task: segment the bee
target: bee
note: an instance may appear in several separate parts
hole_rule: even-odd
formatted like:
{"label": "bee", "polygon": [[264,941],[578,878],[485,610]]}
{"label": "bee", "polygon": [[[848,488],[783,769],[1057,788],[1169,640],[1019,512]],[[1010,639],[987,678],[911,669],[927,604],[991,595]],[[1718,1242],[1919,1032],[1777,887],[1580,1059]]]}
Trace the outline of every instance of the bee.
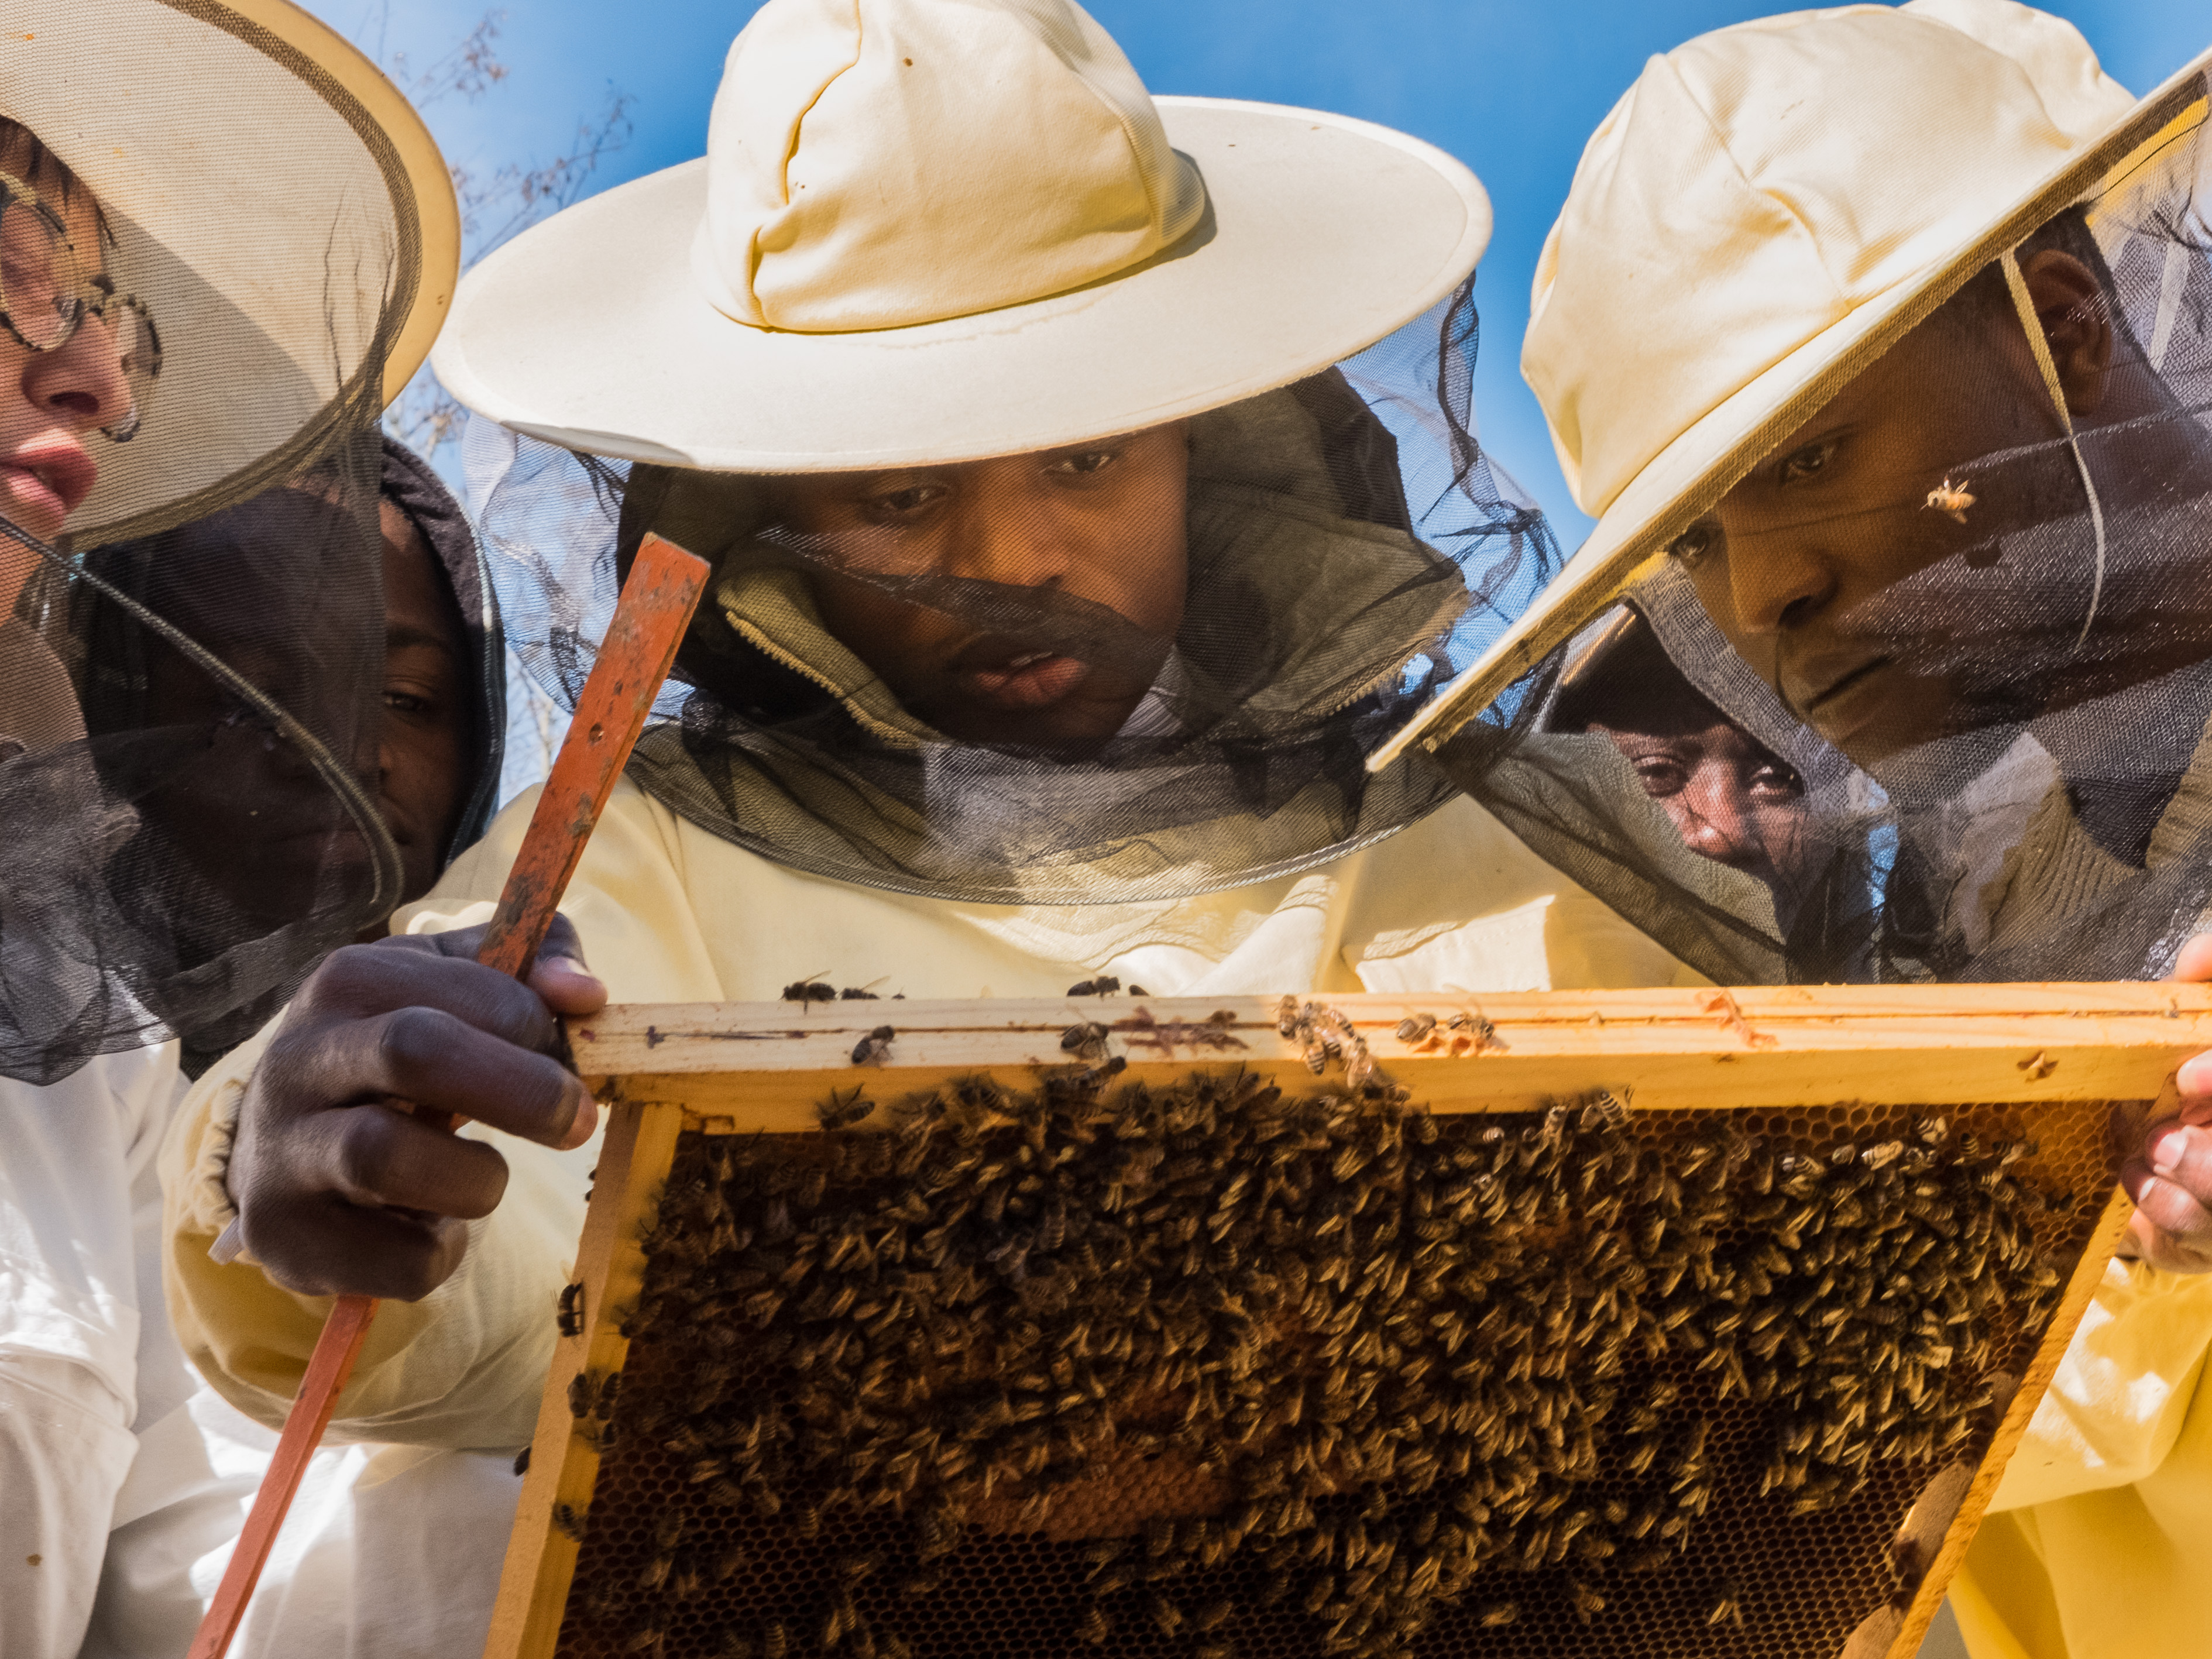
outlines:
{"label": "bee", "polygon": [[755,1659],[755,1648],[750,1638],[733,1626],[726,1626],[720,1633],[715,1659]]}
{"label": "bee", "polygon": [[1062,1049],[1085,1060],[1097,1060],[1104,1057],[1109,1034],[1107,1027],[1094,1022],[1081,1022],[1065,1029],[1060,1043]]}
{"label": "bee", "polygon": [[1730,1622],[1738,1629],[1743,1628],[1745,1622],[1741,1606],[1741,1593],[1733,1581],[1723,1580],[1715,1601],[1708,1613],[1706,1622],[1710,1627]]}
{"label": "bee", "polygon": [[852,1051],[851,1060],[854,1066],[880,1064],[887,1056],[890,1047],[896,1034],[895,1029],[887,1024],[875,1028]]}
{"label": "bee", "polygon": [[551,1522],[556,1529],[573,1542],[581,1543],[586,1534],[587,1518],[586,1513],[565,1503],[556,1503],[552,1509]]}
{"label": "bee", "polygon": [[513,1462],[513,1471],[517,1477],[526,1474],[531,1461],[531,1447],[526,1445],[517,1455]]}
{"label": "bee", "polygon": [[623,1653],[641,1653],[659,1649],[665,1639],[665,1628],[649,1617],[646,1622],[635,1629],[623,1647]]}
{"label": "bee", "polygon": [[1494,1043],[1496,1040],[1495,1024],[1480,1013],[1463,1012],[1453,1014],[1447,1022],[1447,1029],[1470,1038],[1479,1048]]}
{"label": "bee", "polygon": [[1431,1036],[1438,1023],[1434,1014],[1424,1012],[1411,1015],[1401,1020],[1395,1029],[1395,1035],[1400,1041],[1411,1043],[1423,1041]]}
{"label": "bee", "polygon": [[1578,1580],[1570,1578],[1567,1586],[1571,1602],[1577,1616],[1585,1626],[1589,1625],[1595,1613],[1602,1611],[1607,1604],[1605,1596],[1592,1587]]}
{"label": "bee", "polygon": [[788,1639],[784,1623],[780,1620],[769,1620],[763,1629],[760,1644],[761,1659],[787,1659],[788,1649]]}
{"label": "bee", "polygon": [[[875,1103],[866,1097],[863,1089],[857,1085],[847,1093],[832,1089],[829,1101],[817,1104],[816,1115],[822,1129],[827,1132],[845,1128],[865,1119],[875,1110]],[[859,1063],[857,1049],[855,1063]]]}
{"label": "bee", "polygon": [[1103,1646],[1110,1637],[1112,1627],[1111,1621],[1102,1607],[1094,1601],[1086,1610],[1076,1630],[1077,1638],[1088,1645]]}
{"label": "bee", "polygon": [[1966,509],[1975,505],[1978,498],[1965,487],[1947,476],[1938,486],[1929,491],[1923,503],[1923,510],[1932,509],[1942,512],[1962,526],[1967,523]]}
{"label": "bee", "polygon": [[819,1002],[829,1002],[837,1000],[837,991],[830,985],[821,982],[821,974],[815,974],[787,985],[780,993],[781,1000],[805,1005]]}
{"label": "bee", "polygon": [[560,1294],[556,1322],[560,1334],[565,1337],[580,1336],[584,1331],[583,1283],[578,1282],[567,1285]]}
{"label": "bee", "polygon": [[879,994],[870,988],[883,981],[879,979],[870,981],[867,986],[842,988],[838,994],[840,1000],[880,1000]]}
{"label": "bee", "polygon": [[1235,1612],[1235,1603],[1226,1599],[1218,1599],[1201,1609],[1191,1620],[1194,1629],[1200,1633],[1209,1634],[1227,1622]]}
{"label": "bee", "polygon": [[1517,1603],[1509,1601],[1489,1604],[1480,1608],[1476,1615],[1478,1622],[1483,1628],[1498,1628],[1513,1624],[1518,1619]]}
{"label": "bee", "polygon": [[1066,994],[1068,997],[1105,996],[1121,991],[1121,982],[1116,976],[1101,975],[1096,978],[1080,981],[1070,987]]}

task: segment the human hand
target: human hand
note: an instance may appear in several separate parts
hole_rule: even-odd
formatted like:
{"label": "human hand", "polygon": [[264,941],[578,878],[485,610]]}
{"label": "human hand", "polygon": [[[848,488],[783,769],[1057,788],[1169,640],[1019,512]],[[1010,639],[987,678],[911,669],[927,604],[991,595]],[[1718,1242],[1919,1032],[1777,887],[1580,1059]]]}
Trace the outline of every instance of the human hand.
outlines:
{"label": "human hand", "polygon": [[294,1291],[417,1300],[452,1274],[465,1248],[465,1223],[492,1212],[508,1176],[506,1161],[490,1145],[455,1137],[411,1112],[453,1113],[560,1150],[583,1145],[596,1127],[597,1106],[560,1058],[560,1018],[595,1012],[607,1000],[604,986],[586,970],[574,927],[558,918],[525,984],[474,961],[484,928],[399,937],[337,950],[319,966],[293,1001],[246,1091],[228,1176],[243,1244],[274,1282]]}
{"label": "human hand", "polygon": [[[2192,1273],[2212,1272],[2212,1051],[2185,1060],[2176,1075],[2179,1111],[2149,1126],[2122,1172],[2122,1182],[2137,1207],[2121,1252],[2170,1272]],[[2212,933],[2191,938],[2179,955],[2172,978],[2179,982],[2212,981]]]}

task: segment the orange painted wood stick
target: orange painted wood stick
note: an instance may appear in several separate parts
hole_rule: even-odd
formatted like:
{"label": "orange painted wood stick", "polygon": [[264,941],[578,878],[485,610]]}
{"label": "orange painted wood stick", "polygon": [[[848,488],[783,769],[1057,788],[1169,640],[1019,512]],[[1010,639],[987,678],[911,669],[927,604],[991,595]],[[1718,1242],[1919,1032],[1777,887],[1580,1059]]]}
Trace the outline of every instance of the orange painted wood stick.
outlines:
{"label": "orange painted wood stick", "polygon": [[[709,573],[706,563],[658,536],[647,534],[641,544],[479,951],[478,961],[518,978],[526,976],[556,913],[558,903],[665,679]],[[360,1355],[379,1304],[371,1297],[338,1297],[313,1352],[273,1456],[218,1588],[197,1632],[187,1659],[222,1659],[235,1634],[294,1496]]]}

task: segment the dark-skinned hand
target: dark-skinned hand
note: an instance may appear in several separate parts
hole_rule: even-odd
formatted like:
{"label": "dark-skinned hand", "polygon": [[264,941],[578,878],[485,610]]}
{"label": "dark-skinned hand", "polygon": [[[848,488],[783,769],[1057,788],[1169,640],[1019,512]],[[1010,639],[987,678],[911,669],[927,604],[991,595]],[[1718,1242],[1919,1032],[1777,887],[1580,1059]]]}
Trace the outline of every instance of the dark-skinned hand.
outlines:
{"label": "dark-skinned hand", "polygon": [[607,1000],[604,986],[586,970],[574,927],[557,919],[526,984],[475,962],[484,928],[395,938],[339,949],[319,966],[291,1003],[243,1099],[228,1178],[246,1248],[275,1283],[295,1292],[418,1299],[450,1276],[462,1259],[468,1221],[489,1215],[503,1194],[508,1166],[491,1145],[449,1134],[407,1109],[455,1114],[558,1150],[580,1146],[594,1132],[598,1110],[578,1078],[560,1059],[559,1018],[595,1012]]}
{"label": "dark-skinned hand", "polygon": [[[2212,1052],[2193,1057],[2180,1067],[2176,1080],[2181,1100],[2179,1114],[2150,1125],[2122,1171],[2123,1185],[2138,1206],[2120,1254],[2135,1256],[2166,1271],[2185,1273],[2212,1272]],[[2197,983],[2212,981],[2212,933],[2191,939],[2179,955],[2172,977],[2176,981]]]}

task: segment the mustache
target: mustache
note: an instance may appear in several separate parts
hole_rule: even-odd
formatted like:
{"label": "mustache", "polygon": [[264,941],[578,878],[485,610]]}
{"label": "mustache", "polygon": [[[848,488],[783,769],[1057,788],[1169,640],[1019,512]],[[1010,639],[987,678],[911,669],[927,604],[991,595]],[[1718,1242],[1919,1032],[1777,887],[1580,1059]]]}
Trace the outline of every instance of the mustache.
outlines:
{"label": "mustache", "polygon": [[1003,637],[1028,650],[1066,657],[1149,683],[1158,676],[1174,641],[1141,627],[1109,606],[1046,585],[1030,586],[934,573],[907,573],[870,566],[863,556],[869,538],[803,535],[779,526],[763,532],[755,539],[785,556],[788,567],[809,574],[830,574],[874,590],[886,597],[951,617],[975,635]]}

